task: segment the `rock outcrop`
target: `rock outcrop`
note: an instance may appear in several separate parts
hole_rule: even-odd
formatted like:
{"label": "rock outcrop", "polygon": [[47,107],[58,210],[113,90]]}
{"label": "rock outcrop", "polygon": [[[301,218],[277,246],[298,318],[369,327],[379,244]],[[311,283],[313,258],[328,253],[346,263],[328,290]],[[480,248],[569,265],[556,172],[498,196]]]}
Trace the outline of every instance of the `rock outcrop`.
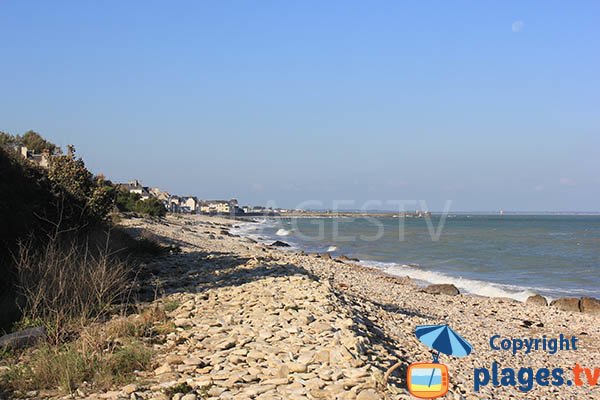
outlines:
{"label": "rock outcrop", "polygon": [[545,297],[538,294],[534,294],[536,295],[529,296],[526,300],[526,304],[530,304],[533,305],[546,307],[548,304],[547,300]]}
{"label": "rock outcrop", "polygon": [[600,314],[600,300],[595,298],[588,297],[585,297],[581,298],[579,306],[580,306],[580,311],[585,313]]}
{"label": "rock outcrop", "polygon": [[430,294],[437,294],[435,295],[441,294],[451,296],[455,296],[461,293],[455,285],[451,284],[433,284],[426,287],[423,291]]}
{"label": "rock outcrop", "polygon": [[550,306],[555,307],[564,311],[577,312],[581,311],[579,305],[580,299],[576,298],[558,298],[560,299],[553,300],[550,304]]}

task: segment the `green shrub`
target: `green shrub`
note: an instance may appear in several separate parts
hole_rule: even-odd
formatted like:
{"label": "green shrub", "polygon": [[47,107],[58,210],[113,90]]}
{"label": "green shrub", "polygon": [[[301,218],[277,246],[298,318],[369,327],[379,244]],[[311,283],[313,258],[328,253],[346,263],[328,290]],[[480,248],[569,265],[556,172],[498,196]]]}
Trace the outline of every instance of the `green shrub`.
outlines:
{"label": "green shrub", "polygon": [[152,216],[162,217],[166,214],[166,210],[163,204],[157,199],[153,197],[143,200],[141,199],[139,194],[129,192],[125,190],[119,190],[115,197],[115,204],[120,212],[135,212]]}

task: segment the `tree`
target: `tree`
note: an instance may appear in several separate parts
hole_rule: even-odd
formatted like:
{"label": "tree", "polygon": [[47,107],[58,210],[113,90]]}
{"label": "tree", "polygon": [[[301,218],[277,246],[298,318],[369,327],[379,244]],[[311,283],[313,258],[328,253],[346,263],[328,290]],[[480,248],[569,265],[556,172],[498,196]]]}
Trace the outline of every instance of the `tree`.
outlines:
{"label": "tree", "polygon": [[85,167],[84,161],[80,158],[75,158],[74,151],[68,155],[63,155],[51,157],[48,168],[48,177],[53,184],[59,187],[67,192],[75,198],[82,201],[85,205],[84,214],[94,219],[101,220],[106,219],[112,207],[114,196],[114,188],[110,183],[99,177],[94,177],[92,173]]}
{"label": "tree", "polygon": [[17,145],[17,140],[14,136],[9,134],[5,132],[0,131],[0,147],[7,149],[9,149]]}
{"label": "tree", "polygon": [[17,141],[22,145],[26,147],[36,153],[41,153],[45,150],[49,151],[52,155],[57,149],[57,146],[54,144],[44,139],[41,135],[34,131],[31,130],[26,132],[23,136],[17,136]]}
{"label": "tree", "polygon": [[82,159],[68,156],[55,156],[50,159],[48,170],[48,177],[54,184],[59,185],[68,191],[72,195],[80,199],[84,199],[88,197],[92,190],[94,185],[93,176],[91,172],[87,170]]}

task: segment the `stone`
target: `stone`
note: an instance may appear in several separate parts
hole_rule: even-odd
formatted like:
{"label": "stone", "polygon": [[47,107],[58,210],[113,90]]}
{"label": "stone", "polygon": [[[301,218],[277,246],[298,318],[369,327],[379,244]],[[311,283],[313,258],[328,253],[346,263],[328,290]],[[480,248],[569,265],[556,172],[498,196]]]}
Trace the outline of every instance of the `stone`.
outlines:
{"label": "stone", "polygon": [[174,324],[178,327],[183,327],[181,328],[193,326],[193,324],[191,320],[186,318],[179,318],[181,319],[176,319],[174,320]]}
{"label": "stone", "polygon": [[329,363],[330,356],[330,352],[328,350],[324,349],[319,351],[314,355],[313,361],[316,362],[320,363],[325,364]]}
{"label": "stone", "polygon": [[334,260],[339,262],[346,263],[359,262],[360,260],[356,258],[352,258],[344,255],[342,255],[338,257]]}
{"label": "stone", "polygon": [[273,378],[262,381],[261,384],[266,385],[273,385],[277,386],[281,385],[285,385],[289,382],[287,377],[283,378]]}
{"label": "stone", "polygon": [[580,301],[580,310],[585,313],[600,314],[600,300],[595,298],[587,297],[583,297]]}
{"label": "stone", "polygon": [[286,365],[288,366],[289,372],[294,373],[304,373],[306,372],[308,367],[308,363],[293,362]]}
{"label": "stone", "polygon": [[217,344],[215,347],[218,350],[225,350],[230,349],[236,346],[236,341],[232,339],[227,339]]}
{"label": "stone", "polygon": [[367,389],[360,392],[356,398],[356,400],[380,400],[381,396],[371,389]]}
{"label": "stone", "polygon": [[35,327],[8,334],[0,337],[0,347],[7,347],[11,348],[18,349],[33,345],[39,341],[43,340],[46,336],[46,330],[42,327]]}
{"label": "stone", "polygon": [[451,284],[433,284],[426,287],[423,291],[427,293],[437,295],[442,294],[444,295],[455,296],[461,293],[455,285]]}
{"label": "stone", "polygon": [[188,365],[197,366],[201,367],[205,366],[205,363],[201,358],[192,356],[183,360],[183,364]]}
{"label": "stone", "polygon": [[180,400],[196,400],[197,398],[197,396],[195,394],[191,393],[187,394],[186,394],[180,398],[182,399]]}
{"label": "stone", "polygon": [[129,395],[138,390],[138,388],[136,384],[130,384],[123,387],[122,390],[125,394]]}
{"label": "stone", "polygon": [[163,364],[163,365],[155,369],[154,372],[157,375],[159,375],[171,372],[172,370],[171,366],[168,364]]}
{"label": "stone", "polygon": [[309,327],[313,330],[318,333],[320,333],[333,330],[333,327],[328,323],[320,321],[310,323]]}
{"label": "stone", "polygon": [[548,306],[547,299],[539,294],[534,294],[536,295],[529,296],[526,300],[526,304],[528,304],[545,307]]}
{"label": "stone", "polygon": [[579,305],[580,301],[578,298],[558,298],[560,299],[553,300],[550,304],[550,306],[557,308],[563,311],[578,312],[581,310]]}
{"label": "stone", "polygon": [[277,240],[271,244],[271,246],[278,247],[290,247],[290,245],[282,241]]}
{"label": "stone", "polygon": [[173,365],[177,365],[182,363],[182,360],[180,356],[172,354],[170,354],[166,356],[165,361],[168,364]]}
{"label": "stone", "polygon": [[327,259],[332,259],[331,255],[328,253],[322,253],[318,256],[320,256],[320,258]]}

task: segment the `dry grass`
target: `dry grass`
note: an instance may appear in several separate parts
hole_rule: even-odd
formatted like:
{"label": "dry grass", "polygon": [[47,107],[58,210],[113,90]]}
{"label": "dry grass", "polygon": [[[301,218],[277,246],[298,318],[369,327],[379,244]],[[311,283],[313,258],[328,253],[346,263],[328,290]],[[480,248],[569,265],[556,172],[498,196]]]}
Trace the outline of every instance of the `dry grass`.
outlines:
{"label": "dry grass", "polygon": [[70,393],[77,389],[83,382],[87,382],[95,390],[108,389],[117,384],[122,384],[133,379],[135,370],[145,370],[151,367],[153,352],[149,342],[159,339],[170,331],[161,331],[168,322],[165,312],[158,307],[150,307],[135,315],[118,317],[106,323],[98,323],[83,329],[77,339],[67,344],[57,345],[43,344],[27,355],[3,377],[5,387],[11,391],[21,391],[47,389],[57,389],[64,393]]}
{"label": "dry grass", "polygon": [[136,340],[131,340],[121,345],[116,347],[109,352],[95,352],[89,353],[82,350],[79,343],[75,342],[60,346],[44,345],[34,351],[26,363],[13,367],[5,377],[8,388],[12,390],[24,390],[57,389],[65,393],[70,393],[77,389],[83,382],[92,382],[95,389],[107,389],[116,384],[125,382],[130,379],[134,371],[146,369],[150,367],[153,354],[151,348]]}
{"label": "dry grass", "polygon": [[50,340],[55,344],[59,344],[74,323],[88,322],[107,314],[111,307],[118,301],[125,299],[128,294],[130,271],[129,265],[114,256],[105,248],[91,250],[87,244],[73,239],[65,243],[57,239],[52,239],[40,250],[34,250],[31,244],[21,244],[16,259],[18,278],[18,290],[25,303],[22,310],[23,320],[42,324],[46,327]]}
{"label": "dry grass", "polygon": [[[111,239],[107,234],[105,243],[88,235],[86,239],[66,239],[50,238],[43,247],[36,247],[31,243],[20,243],[18,254],[14,257],[18,279],[17,290],[22,303],[22,318],[14,327],[18,329],[34,326],[45,326],[48,336],[47,341],[32,349],[14,354],[2,352],[2,364],[11,366],[7,373],[0,376],[0,399],[3,392],[10,393],[9,397],[21,396],[26,390],[57,390],[70,394],[84,383],[94,390],[107,389],[134,379],[134,371],[151,368],[152,353],[151,343],[165,341],[165,336],[176,328],[167,317],[164,305],[138,309],[136,314],[125,315],[131,308],[130,293],[135,284],[130,266],[123,259],[123,255],[134,258],[140,255],[147,257],[165,254],[177,249],[160,245],[155,239],[147,235],[136,240],[124,234]],[[120,248],[119,257],[109,249]]]}

